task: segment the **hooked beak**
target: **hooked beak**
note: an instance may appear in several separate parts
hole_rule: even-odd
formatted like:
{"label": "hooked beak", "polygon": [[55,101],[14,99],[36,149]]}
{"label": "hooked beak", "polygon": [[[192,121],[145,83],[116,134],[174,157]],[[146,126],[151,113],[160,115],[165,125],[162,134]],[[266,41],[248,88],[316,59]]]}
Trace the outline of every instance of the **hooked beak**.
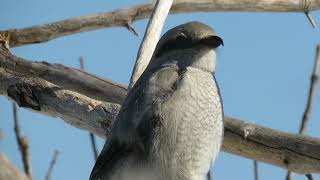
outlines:
{"label": "hooked beak", "polygon": [[206,45],[210,47],[215,48],[219,47],[220,45],[224,46],[224,44],[222,38],[221,38],[218,36],[209,36],[200,40],[200,43]]}

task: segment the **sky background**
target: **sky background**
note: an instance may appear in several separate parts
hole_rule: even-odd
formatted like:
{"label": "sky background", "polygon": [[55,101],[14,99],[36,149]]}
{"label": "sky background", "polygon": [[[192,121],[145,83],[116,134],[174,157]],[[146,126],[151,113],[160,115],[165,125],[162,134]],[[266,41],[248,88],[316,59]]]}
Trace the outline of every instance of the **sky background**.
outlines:
{"label": "sky background", "polygon": [[[225,46],[218,49],[218,62],[216,75],[221,91],[226,115],[234,117],[268,127],[288,132],[297,132],[306,103],[310,82],[310,78],[315,58],[315,49],[320,39],[320,29],[313,29],[303,13],[222,13],[194,13],[169,16],[165,24],[163,32],[177,25],[195,20],[203,22],[213,27],[224,40]],[[141,20],[133,24],[140,37],[135,36],[124,27],[115,27],[77,34],[60,38],[44,43],[13,48],[12,52],[16,55],[29,60],[63,64],[67,66],[79,68],[79,56],[85,57],[85,69],[89,72],[124,84],[128,84],[138,48],[148,20]],[[57,149],[61,152],[53,171],[52,180],[59,180],[71,179],[86,180],[90,174],[94,161],[88,133],[73,127],[65,123],[60,119],[47,117],[21,108],[19,112],[21,126],[23,135],[27,136],[30,142],[33,173],[36,180],[44,179],[54,150]],[[119,1],[112,1],[92,0],[88,1],[70,0],[66,1],[60,0],[53,1],[33,0],[24,1],[14,0],[0,0],[1,4],[0,19],[0,30],[25,27],[52,22],[78,16],[110,11],[117,8],[121,8],[145,2],[125,0]],[[214,178],[220,180],[238,179],[253,180],[253,164],[252,160],[221,152],[213,167]],[[18,167],[22,168],[22,164],[13,130],[12,105],[5,97],[0,96],[0,127],[3,132],[3,137],[0,141],[0,148]],[[306,133],[312,136],[320,137],[320,92],[316,98],[313,112]],[[284,179],[286,170],[260,162],[259,167],[261,180]],[[320,11],[311,13],[314,19],[320,24]],[[300,180],[307,179],[300,174],[294,178]],[[104,141],[97,137],[101,150]],[[314,179],[320,179],[319,173]]]}

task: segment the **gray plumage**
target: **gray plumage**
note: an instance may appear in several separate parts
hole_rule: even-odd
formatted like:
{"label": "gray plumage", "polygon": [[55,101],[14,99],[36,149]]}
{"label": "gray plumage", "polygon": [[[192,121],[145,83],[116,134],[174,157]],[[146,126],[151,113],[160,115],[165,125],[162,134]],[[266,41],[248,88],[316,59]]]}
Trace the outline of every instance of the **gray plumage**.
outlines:
{"label": "gray plumage", "polygon": [[144,72],[129,93],[126,98],[100,155],[91,173],[90,180],[124,179],[139,180],[145,179],[156,180],[197,180],[204,179],[208,173],[211,165],[218,153],[221,145],[223,133],[223,112],[222,103],[217,83],[214,76],[216,61],[215,48],[224,43],[209,26],[198,22],[190,22],[176,27],[165,33],[158,43],[152,59]]}

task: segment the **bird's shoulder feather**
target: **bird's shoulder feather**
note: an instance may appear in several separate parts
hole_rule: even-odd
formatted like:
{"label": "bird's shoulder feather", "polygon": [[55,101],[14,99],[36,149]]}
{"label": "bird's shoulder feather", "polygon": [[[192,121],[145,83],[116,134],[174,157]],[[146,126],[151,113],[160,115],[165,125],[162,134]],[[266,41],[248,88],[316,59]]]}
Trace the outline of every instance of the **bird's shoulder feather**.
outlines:
{"label": "bird's shoulder feather", "polygon": [[[98,158],[90,176],[90,180],[94,180],[106,172],[111,170],[114,165],[124,156],[133,152],[137,153],[145,151],[148,151],[149,144],[153,135],[153,130],[159,118],[156,109],[156,105],[169,96],[174,90],[176,85],[182,73],[176,65],[167,65],[165,66],[158,66],[157,69],[147,69],[142,75],[126,97],[116,120],[113,126],[110,134]],[[144,154],[149,154],[145,152]]]}

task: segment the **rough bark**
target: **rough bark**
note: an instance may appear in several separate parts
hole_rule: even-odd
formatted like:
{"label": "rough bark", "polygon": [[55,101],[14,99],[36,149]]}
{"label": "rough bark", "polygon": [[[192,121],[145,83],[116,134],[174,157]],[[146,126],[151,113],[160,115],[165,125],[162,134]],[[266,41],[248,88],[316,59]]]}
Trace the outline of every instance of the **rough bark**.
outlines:
{"label": "rough bark", "polygon": [[[144,4],[126,8],[113,10],[114,11],[85,16],[77,17],[51,23],[19,29],[13,29],[5,31],[0,31],[0,35],[9,36],[10,47],[22,46],[27,44],[40,43],[64,36],[82,32],[94,30],[102,28],[117,26],[131,27],[132,22],[149,17],[155,5],[151,3],[149,4]],[[314,10],[320,9],[320,0],[243,0],[214,0],[216,1],[208,0],[175,0],[170,11],[171,14],[178,13],[203,12],[233,11],[268,12],[308,12]]]}
{"label": "rough bark", "polygon": [[233,118],[227,117],[225,120],[225,130],[223,146],[223,151],[224,151],[271,164],[287,169],[291,171],[305,174],[313,172],[320,172],[320,139],[303,135],[287,133],[264,127],[251,123],[244,122]]}
{"label": "rough bark", "polygon": [[0,180],[30,180],[26,174],[22,171],[17,168],[0,150],[0,166],[1,164],[0,173]]}
{"label": "rough bark", "polygon": [[52,64],[45,62],[36,62],[28,61],[5,52],[0,50],[0,67],[10,70],[23,75],[38,77],[55,84],[66,90],[70,90],[81,93],[81,94],[90,95],[90,97],[98,100],[121,104],[126,94],[126,86],[121,85],[110,80],[107,80],[85,72],[78,69],[66,67],[60,64]]}
{"label": "rough bark", "polygon": [[[120,105],[116,104],[98,101],[72,91],[63,89],[39,78],[31,77],[20,77],[7,72],[2,68],[0,68],[0,94],[5,95],[18,103],[19,105],[50,116],[59,117],[72,126],[89,131],[105,139],[110,130],[112,124],[119,110]],[[225,117],[225,133],[223,145],[223,150],[231,153],[272,164],[299,173],[305,173],[320,172],[320,139],[302,135],[285,133],[242,121],[229,117]]]}
{"label": "rough bark", "polygon": [[67,123],[78,128],[87,130],[103,137],[107,134],[110,127],[118,112],[120,105],[101,101],[86,97],[87,96],[69,90],[65,90],[47,81],[34,77],[30,77],[15,75],[7,72],[2,68],[0,68],[0,94],[8,96],[12,100],[16,102],[20,107],[24,107],[37,112],[54,117],[58,117],[62,119]]}

